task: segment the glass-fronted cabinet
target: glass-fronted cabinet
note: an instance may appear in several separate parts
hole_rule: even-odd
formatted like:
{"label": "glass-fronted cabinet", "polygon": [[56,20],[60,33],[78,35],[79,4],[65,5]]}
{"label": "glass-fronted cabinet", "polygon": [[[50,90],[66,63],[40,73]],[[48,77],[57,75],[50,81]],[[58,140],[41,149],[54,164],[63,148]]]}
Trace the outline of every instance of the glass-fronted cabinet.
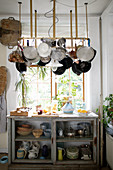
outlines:
{"label": "glass-fronted cabinet", "polygon": [[44,120],[38,119],[39,120],[31,119],[22,119],[14,118],[16,119],[12,119],[12,162],[18,163],[52,163],[52,155],[51,157],[53,147],[52,146],[52,139],[53,139],[52,135],[51,124],[51,120],[47,119],[49,120],[42,119]]}
{"label": "glass-fronted cabinet", "polygon": [[99,140],[98,127],[99,129],[98,122],[98,115],[94,114],[86,117],[73,116],[67,115],[65,117],[61,116],[57,117],[28,117],[8,116],[8,148],[9,164],[25,163],[32,164],[45,164],[50,164],[54,166],[61,165],[73,165],[77,166],[90,165],[88,166],[95,165],[99,165]]}
{"label": "glass-fronted cabinet", "polygon": [[55,152],[54,163],[57,164],[98,164],[98,141],[98,123],[97,119],[87,118],[89,117],[85,118],[81,117],[83,118],[60,118],[54,120],[55,128],[54,133],[55,135],[54,148],[56,148]]}

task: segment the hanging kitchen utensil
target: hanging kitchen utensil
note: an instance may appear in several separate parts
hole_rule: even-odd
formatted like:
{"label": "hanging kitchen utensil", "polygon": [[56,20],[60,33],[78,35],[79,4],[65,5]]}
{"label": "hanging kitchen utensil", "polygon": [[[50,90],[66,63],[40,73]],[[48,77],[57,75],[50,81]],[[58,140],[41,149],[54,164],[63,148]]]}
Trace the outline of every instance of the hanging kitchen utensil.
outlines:
{"label": "hanging kitchen utensil", "polygon": [[95,50],[91,47],[83,46],[77,49],[77,53],[76,54],[78,59],[82,61],[84,61],[91,62],[94,58],[96,54],[96,50]]}
{"label": "hanging kitchen utensil", "polygon": [[61,47],[66,48],[66,39],[62,37],[62,38],[59,39],[57,43],[58,46]]}
{"label": "hanging kitchen utensil", "polygon": [[40,43],[37,49],[38,53],[40,57],[46,57],[50,56],[51,52],[51,47],[46,43],[42,43],[44,42]]}
{"label": "hanging kitchen utensil", "polygon": [[26,70],[27,72],[27,67],[25,63],[20,63],[16,62],[16,69],[21,73],[25,72]]}
{"label": "hanging kitchen utensil", "polygon": [[52,72],[57,75],[61,75],[65,72],[66,68],[63,66],[61,67],[57,67],[57,70],[55,71]]}
{"label": "hanging kitchen utensil", "polygon": [[66,57],[62,60],[58,62],[64,65],[63,66],[67,69],[68,69],[72,66],[73,62],[73,61],[67,54]]}
{"label": "hanging kitchen utensil", "polygon": [[51,57],[52,58],[55,60],[60,61],[65,58],[66,54],[66,49],[62,47],[57,47],[57,48],[52,50]]}
{"label": "hanging kitchen utensil", "polygon": [[[90,62],[94,59],[96,54],[96,49],[95,51],[92,47],[82,46],[83,47],[79,47],[77,50],[77,53],[76,54],[78,59],[82,61],[85,61]],[[87,4],[89,3],[85,3],[86,9],[86,26],[87,40],[88,38],[88,26],[87,11]],[[89,42],[88,43],[89,45]]]}
{"label": "hanging kitchen utensil", "polygon": [[88,72],[91,68],[91,63],[89,62],[84,61],[80,61],[78,65],[77,64],[77,69],[84,73]]}
{"label": "hanging kitchen utensil", "polygon": [[[79,63],[74,62],[72,65],[72,71],[79,76],[82,72],[82,71],[77,68],[77,67]],[[78,60],[78,62],[79,62],[79,61]]]}
{"label": "hanging kitchen utensil", "polygon": [[44,66],[50,62],[52,60],[50,59],[49,61],[45,63],[40,60],[37,64],[39,66]]}
{"label": "hanging kitchen utensil", "polygon": [[40,59],[42,62],[47,64],[47,63],[51,61],[51,60],[50,56],[46,57],[40,57]]}
{"label": "hanging kitchen utensil", "polygon": [[47,38],[41,38],[41,41],[48,44],[50,47],[55,47],[56,45],[56,40],[51,39]]}
{"label": "hanging kitchen utensil", "polygon": [[28,62],[34,63],[39,62],[40,58],[39,54],[37,52],[36,48],[32,46],[26,46],[28,47],[24,47],[23,50],[23,51],[25,58]]}

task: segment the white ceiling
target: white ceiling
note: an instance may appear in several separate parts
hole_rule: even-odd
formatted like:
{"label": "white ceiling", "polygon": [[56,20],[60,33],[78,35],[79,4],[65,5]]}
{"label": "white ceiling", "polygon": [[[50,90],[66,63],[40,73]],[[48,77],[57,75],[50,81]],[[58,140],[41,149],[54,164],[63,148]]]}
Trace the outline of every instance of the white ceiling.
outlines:
{"label": "white ceiling", "polygon": [[[0,19],[7,18],[11,16],[17,19],[19,19],[19,6],[18,1],[21,2],[22,2],[21,9],[21,13],[22,25],[23,23],[22,29],[23,35],[27,35],[26,36],[30,34],[30,0],[0,0]],[[75,0],[56,0],[56,15],[59,19],[59,21],[57,24],[57,31],[61,36],[64,32],[64,36],[69,34],[69,30],[70,12],[71,9],[74,16],[75,11]],[[34,10],[37,10],[38,18],[37,16],[38,24],[38,36],[46,36],[45,33],[45,31],[47,35],[47,31],[53,23],[52,18],[50,19],[44,17],[44,14],[49,11],[53,8],[53,0],[32,0],[33,21],[34,23]],[[112,0],[78,0],[77,3],[77,8],[78,16],[81,15],[85,15],[85,7],[84,3],[88,3],[88,16],[100,16],[110,3]],[[85,26],[82,22],[81,26],[79,21],[79,28],[80,32],[84,33],[85,29]],[[73,15],[73,26],[75,21],[74,17]],[[49,13],[49,15],[52,15],[52,13]],[[34,28],[34,24],[33,22],[33,26]],[[51,31],[52,33],[52,28]],[[65,30],[64,28],[65,26]]]}
{"label": "white ceiling", "polygon": [[[88,14],[98,15],[102,14],[102,13],[109,4],[112,1],[110,0],[78,0],[77,3],[78,10],[78,14],[84,14],[85,10],[84,3],[88,2]],[[0,15],[14,15],[19,13],[19,8],[18,10],[19,5],[18,4],[18,0],[0,0]],[[75,0],[56,0],[56,13],[59,14],[68,14],[70,10],[72,10],[74,14],[75,8],[74,10],[74,6]],[[53,4],[52,0],[32,0],[33,8],[33,13],[35,9],[36,10],[38,11],[38,14],[43,14],[48,11],[52,9]],[[22,1],[22,15],[31,13],[30,12],[30,0],[20,0],[21,3]]]}

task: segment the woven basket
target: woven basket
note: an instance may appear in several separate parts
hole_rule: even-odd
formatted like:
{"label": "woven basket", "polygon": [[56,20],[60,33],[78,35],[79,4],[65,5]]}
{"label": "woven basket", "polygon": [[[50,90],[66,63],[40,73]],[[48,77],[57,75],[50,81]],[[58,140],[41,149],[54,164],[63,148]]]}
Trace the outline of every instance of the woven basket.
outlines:
{"label": "woven basket", "polygon": [[1,25],[2,29],[14,31],[19,31],[19,30],[21,26],[21,25],[20,21],[14,19],[14,17],[10,17],[7,19],[2,19],[1,21]]}
{"label": "woven basket", "polygon": [[32,128],[19,127],[16,128],[20,131],[29,132],[33,131],[32,130]]}
{"label": "woven basket", "polygon": [[30,134],[31,132],[32,131],[27,131],[17,130],[17,132],[19,135],[26,136]]}
{"label": "woven basket", "polygon": [[1,44],[5,45],[6,46],[16,46],[18,43],[18,41],[20,37],[18,33],[10,33],[8,34],[2,34],[2,37],[1,35],[0,40]]}
{"label": "woven basket", "polygon": [[5,66],[1,66],[0,69],[0,97],[2,95],[5,89],[7,81],[7,71]]}
{"label": "woven basket", "polygon": [[42,129],[34,129],[32,132],[36,139],[37,138],[38,138],[42,135],[43,131]]}
{"label": "woven basket", "polygon": [[18,44],[18,41],[21,36],[21,30],[22,30],[20,21],[16,20],[12,17],[7,18],[9,19],[2,19],[0,25],[1,23],[0,34],[0,40],[1,44],[6,45],[4,46],[9,46],[9,48],[12,48]]}

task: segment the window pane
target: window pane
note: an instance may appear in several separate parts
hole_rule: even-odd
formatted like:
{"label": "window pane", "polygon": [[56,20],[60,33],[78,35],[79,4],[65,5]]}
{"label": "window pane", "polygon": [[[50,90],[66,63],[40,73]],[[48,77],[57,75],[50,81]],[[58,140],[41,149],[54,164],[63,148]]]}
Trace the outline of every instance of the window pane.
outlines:
{"label": "window pane", "polygon": [[[46,68],[42,67],[44,68],[38,67],[40,68],[34,67],[30,67],[32,68],[28,68],[26,73],[25,78],[29,83],[29,88],[26,98],[27,96],[27,106],[32,107],[37,105],[40,104],[44,107],[49,103],[50,103],[51,95],[51,87],[50,82],[51,84],[50,77],[50,68]],[[42,74],[44,69],[46,70],[46,74],[44,75],[46,75],[44,79],[42,79]]]}
{"label": "window pane", "polygon": [[70,96],[72,100],[72,103],[73,107],[77,109],[78,106],[79,108],[82,107],[83,101],[83,74],[82,74],[79,76],[78,76],[74,73],[73,72],[71,68],[70,71],[70,77],[69,74],[69,70],[70,69],[66,70],[64,74],[59,76],[57,76],[58,82],[57,86],[58,94],[58,100],[62,100],[64,105],[65,103]]}

